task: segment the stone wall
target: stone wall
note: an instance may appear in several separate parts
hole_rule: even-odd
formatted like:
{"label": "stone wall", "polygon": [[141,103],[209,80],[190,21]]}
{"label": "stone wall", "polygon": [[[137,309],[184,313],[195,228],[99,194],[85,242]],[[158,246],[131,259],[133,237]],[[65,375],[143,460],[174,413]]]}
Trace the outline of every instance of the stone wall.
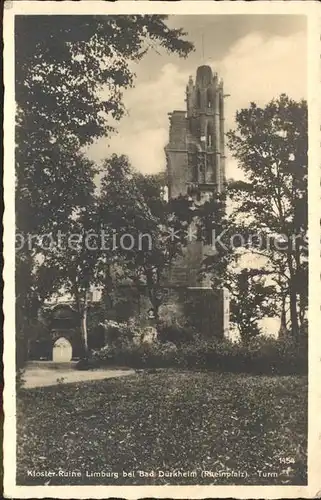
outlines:
{"label": "stone wall", "polygon": [[198,241],[194,241],[189,243],[183,250],[183,254],[176,259],[175,260],[172,265],[169,272],[168,286],[196,286],[201,284],[200,270],[201,266],[203,247],[202,242]]}
{"label": "stone wall", "polygon": [[186,141],[187,127],[188,123],[186,113],[185,111],[174,111],[170,117],[170,123],[169,140],[170,148],[175,149],[186,149]]}
{"label": "stone wall", "polygon": [[186,287],[172,287],[167,289],[167,294],[159,311],[160,319],[171,322],[175,322],[183,324],[187,323],[193,326],[203,336],[207,338],[223,338],[224,334],[224,294],[223,290],[214,290],[210,288],[196,287]]}
{"label": "stone wall", "polygon": [[182,195],[186,195],[187,183],[192,181],[192,174],[191,169],[187,168],[188,162],[188,155],[187,151],[176,151],[167,149],[166,152],[167,157],[168,175],[168,192],[169,198],[176,198]]}
{"label": "stone wall", "polygon": [[170,121],[169,145],[165,148],[167,159],[169,198],[175,198],[182,194],[186,195],[186,183],[192,181],[192,175],[188,165],[187,142],[187,127],[188,123],[185,111],[175,111],[171,114]]}

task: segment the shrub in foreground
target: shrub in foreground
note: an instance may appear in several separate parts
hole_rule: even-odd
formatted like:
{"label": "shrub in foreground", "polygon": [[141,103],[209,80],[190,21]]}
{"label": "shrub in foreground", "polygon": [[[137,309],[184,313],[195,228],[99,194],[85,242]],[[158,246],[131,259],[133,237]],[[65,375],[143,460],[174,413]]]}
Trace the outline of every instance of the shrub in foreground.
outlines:
{"label": "shrub in foreground", "polygon": [[193,327],[171,322],[160,322],[157,327],[158,335],[158,340],[162,343],[172,343],[179,347],[183,346],[196,341],[198,337],[197,333]]}
{"label": "shrub in foreground", "polygon": [[135,368],[156,368],[177,366],[177,349],[175,345],[171,343],[159,343],[161,342],[147,343],[143,342],[139,344],[131,343],[124,344],[120,346],[115,345],[107,346],[93,354],[95,360],[98,361],[102,365],[107,365],[114,364],[122,366],[129,366]]}
{"label": "shrub in foreground", "polygon": [[294,343],[291,339],[279,340],[262,337],[248,344],[233,343],[227,340],[209,339],[200,339],[196,342],[191,342],[177,346],[169,342],[142,343],[138,345],[128,343],[121,346],[107,346],[95,353],[95,360],[103,365],[116,364],[140,368],[146,368],[177,367],[191,369],[201,369],[232,372],[260,374],[302,374],[307,373],[307,342]]}
{"label": "shrub in foreground", "polygon": [[247,344],[233,343],[227,340],[217,341],[201,341],[195,346],[187,346],[182,348],[183,354],[182,359],[187,367],[197,366],[196,367],[223,371],[251,373],[256,374],[300,374],[307,373],[308,363],[308,359],[307,342],[296,343],[291,338],[281,340],[265,337],[261,337]]}

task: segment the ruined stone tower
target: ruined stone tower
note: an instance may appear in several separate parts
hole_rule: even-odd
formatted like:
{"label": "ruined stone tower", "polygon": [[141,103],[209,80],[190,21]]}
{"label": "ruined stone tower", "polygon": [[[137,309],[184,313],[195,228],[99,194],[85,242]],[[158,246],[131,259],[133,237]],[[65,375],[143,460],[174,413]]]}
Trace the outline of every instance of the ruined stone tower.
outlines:
{"label": "ruined stone tower", "polygon": [[[224,100],[223,83],[208,65],[197,67],[195,84],[190,76],[186,89],[186,111],[176,110],[169,114],[170,121],[169,142],[165,149],[167,161],[168,185],[168,192],[169,198],[176,198],[180,196],[188,196],[191,203],[191,207],[197,214],[197,207],[209,199],[216,193],[223,193],[225,186],[224,118]],[[183,256],[175,261],[169,273],[169,286],[176,291],[177,305],[180,300],[193,304],[197,303],[201,305],[200,309],[203,313],[194,313],[203,316],[200,327],[199,322],[200,318],[196,318],[197,325],[208,337],[214,329],[217,336],[222,337],[228,328],[228,300],[225,290],[212,290],[210,277],[200,273],[202,262],[205,257],[213,252],[212,248],[201,241],[196,240],[189,242],[184,250]],[[197,226],[196,214],[191,225]]]}
{"label": "ruined stone tower", "polygon": [[198,203],[206,200],[215,192],[223,192],[225,181],[224,125],[224,102],[223,83],[209,66],[200,66],[197,70],[195,85],[191,76],[186,87],[186,111],[173,111],[170,115],[170,126],[169,143],[165,149],[167,159],[169,197],[174,198],[180,195],[188,194]]}
{"label": "ruined stone tower", "polygon": [[[225,186],[224,118],[224,102],[223,83],[209,66],[201,66],[197,69],[195,85],[191,76],[186,87],[186,111],[175,111],[170,114],[170,121],[169,142],[165,149],[167,160],[168,184],[168,193],[170,198],[176,198],[181,195],[189,196],[194,209],[209,199],[216,193],[222,193]],[[210,281],[206,276],[200,277],[201,264],[205,256],[211,253],[212,249],[199,241],[191,241],[185,250],[184,257],[176,262],[171,271],[171,283],[193,286],[210,286]],[[196,225],[196,217],[192,224]]]}

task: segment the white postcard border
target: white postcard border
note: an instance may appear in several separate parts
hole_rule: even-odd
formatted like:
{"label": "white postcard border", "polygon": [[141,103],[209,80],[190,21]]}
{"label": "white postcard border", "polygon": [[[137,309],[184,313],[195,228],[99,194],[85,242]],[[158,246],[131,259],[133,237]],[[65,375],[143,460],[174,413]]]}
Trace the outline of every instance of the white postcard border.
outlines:
{"label": "white postcard border", "polygon": [[[4,317],[4,409],[5,413],[4,434],[4,491],[6,497],[21,498],[97,498],[116,497],[132,499],[147,497],[162,498],[227,498],[306,498],[319,497],[321,489],[321,451],[320,416],[321,412],[320,383],[321,378],[320,303],[320,211],[320,130],[321,116],[320,93],[321,7],[318,2],[304,1],[293,2],[273,1],[245,2],[241,1],[233,2],[186,1],[172,2],[120,1],[116,2],[92,1],[65,1],[61,2],[19,1],[7,0],[4,13],[4,74],[5,94],[4,117],[4,196],[5,210],[3,219],[4,227],[4,297],[3,301]],[[14,89],[14,16],[18,14],[94,14],[182,14],[186,15],[209,14],[267,14],[305,14],[308,19],[308,66],[309,142],[309,240],[310,244],[309,301],[309,421],[308,444],[308,486],[15,486],[16,405],[15,398],[15,305],[14,260],[15,253],[14,228],[15,213],[14,200],[14,122],[15,112]]]}

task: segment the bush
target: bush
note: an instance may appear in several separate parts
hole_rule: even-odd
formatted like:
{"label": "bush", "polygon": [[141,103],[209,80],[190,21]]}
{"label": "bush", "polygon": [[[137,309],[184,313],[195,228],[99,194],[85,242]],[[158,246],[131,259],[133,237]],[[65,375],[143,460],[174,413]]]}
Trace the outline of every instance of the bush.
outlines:
{"label": "bush", "polygon": [[136,333],[136,328],[134,323],[130,322],[118,322],[111,320],[106,320],[103,325],[105,332],[105,339],[109,345],[120,345],[125,344],[132,341],[137,332]]}
{"label": "bush", "polygon": [[181,347],[181,362],[184,367],[189,368],[204,368],[213,370],[228,371],[242,371],[242,367],[240,364],[241,359],[238,348],[235,344],[225,339],[217,339],[201,339],[196,343],[185,345]]}
{"label": "bush", "polygon": [[174,344],[177,346],[181,346],[188,343],[195,341],[197,337],[197,334],[194,328],[190,326],[184,326],[174,323],[163,322],[159,324],[157,329],[158,333],[158,340],[161,342],[169,342]]}
{"label": "bush", "polygon": [[302,374],[307,373],[308,365],[308,357],[307,342],[303,341],[298,344],[289,338],[282,340],[264,337],[259,337],[247,344],[235,343],[225,339],[200,339],[192,342],[182,343],[178,346],[172,342],[158,341],[151,344],[145,343],[137,344],[131,343],[106,346],[95,353],[95,358],[101,364],[118,364],[137,368],[176,367],[191,369],[203,369],[217,371],[273,375]]}
{"label": "bush", "polygon": [[17,394],[23,388],[24,382],[24,374],[25,370],[22,368],[18,368],[16,372],[16,388]]}
{"label": "bush", "polygon": [[155,342],[151,344],[143,342],[139,344],[133,344],[135,343],[119,346],[107,346],[100,350],[94,353],[94,359],[100,362],[100,365],[113,364],[129,366],[135,368],[145,368],[168,367],[177,365],[176,355],[177,349],[175,345],[171,343],[165,343]]}
{"label": "bush", "polygon": [[[224,371],[241,372],[257,374],[282,374],[307,373],[308,357],[307,346],[303,343],[298,344],[289,338],[281,340],[265,337],[260,337],[247,344],[233,343],[226,340],[220,341],[201,341],[194,351],[196,365],[204,368]],[[185,356],[185,360],[188,360],[188,356]]]}

